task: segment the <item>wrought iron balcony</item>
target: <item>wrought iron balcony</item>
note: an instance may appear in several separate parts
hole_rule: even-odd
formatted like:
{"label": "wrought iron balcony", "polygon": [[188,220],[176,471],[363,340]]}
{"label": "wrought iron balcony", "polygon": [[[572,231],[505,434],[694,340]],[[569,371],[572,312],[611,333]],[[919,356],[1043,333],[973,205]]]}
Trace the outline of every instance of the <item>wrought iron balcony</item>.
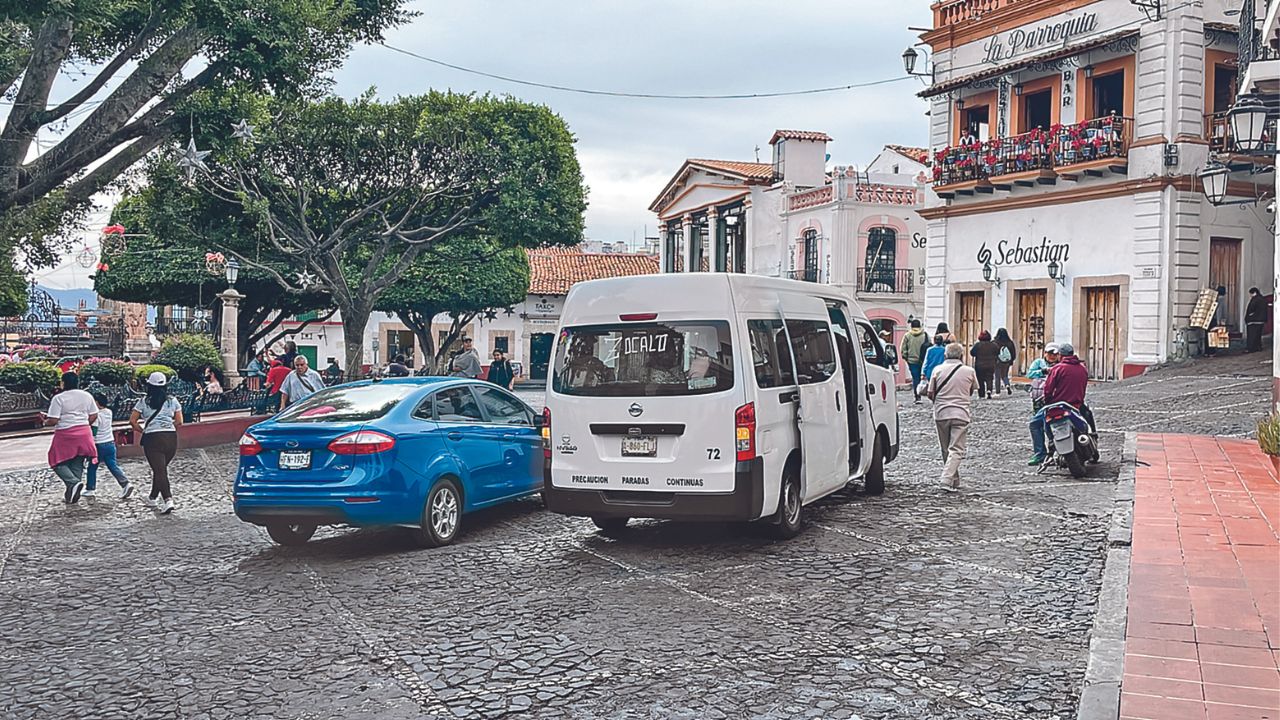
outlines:
{"label": "wrought iron balcony", "polygon": [[875,294],[909,294],[914,292],[915,286],[914,270],[910,269],[884,268],[874,268],[858,267],[857,272],[857,292]]}
{"label": "wrought iron balcony", "polygon": [[993,177],[1040,170],[1048,171],[1110,158],[1127,160],[1132,130],[1132,119],[1114,115],[1071,125],[1053,125],[1047,130],[1039,129],[1013,136],[948,147],[935,152],[933,159],[933,183],[935,188],[960,183],[985,180]]}

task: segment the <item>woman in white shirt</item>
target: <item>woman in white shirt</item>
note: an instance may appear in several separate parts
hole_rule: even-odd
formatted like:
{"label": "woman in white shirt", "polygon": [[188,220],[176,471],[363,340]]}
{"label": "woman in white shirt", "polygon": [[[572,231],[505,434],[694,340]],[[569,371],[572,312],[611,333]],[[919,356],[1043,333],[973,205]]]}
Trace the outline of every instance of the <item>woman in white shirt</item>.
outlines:
{"label": "woman in white shirt", "polygon": [[82,480],[87,463],[97,463],[97,455],[93,433],[90,426],[98,420],[98,406],[88,392],[79,389],[79,378],[75,372],[63,373],[61,381],[62,391],[53,397],[47,412],[41,414],[42,424],[55,426],[53,439],[48,453],[48,463],[52,470],[65,483],[64,502],[71,505],[78,502],[84,487]]}
{"label": "woman in white shirt", "polygon": [[159,371],[150,374],[146,382],[146,396],[137,402],[131,414],[130,425],[141,438],[140,442],[153,475],[151,491],[143,503],[163,514],[168,514],[173,508],[168,466],[176,454],[177,446],[177,429],[183,425],[182,409],[177,399],[169,396],[167,389],[168,378]]}

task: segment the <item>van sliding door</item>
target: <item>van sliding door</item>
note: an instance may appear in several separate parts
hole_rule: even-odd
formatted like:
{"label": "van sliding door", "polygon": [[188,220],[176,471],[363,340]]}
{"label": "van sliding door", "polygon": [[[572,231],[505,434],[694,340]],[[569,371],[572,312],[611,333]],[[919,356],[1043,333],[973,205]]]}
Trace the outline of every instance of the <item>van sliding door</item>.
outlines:
{"label": "van sliding door", "polygon": [[799,391],[799,430],[806,501],[827,494],[844,486],[848,477],[847,407],[848,401],[833,332],[823,303],[820,299],[784,296],[782,311]]}

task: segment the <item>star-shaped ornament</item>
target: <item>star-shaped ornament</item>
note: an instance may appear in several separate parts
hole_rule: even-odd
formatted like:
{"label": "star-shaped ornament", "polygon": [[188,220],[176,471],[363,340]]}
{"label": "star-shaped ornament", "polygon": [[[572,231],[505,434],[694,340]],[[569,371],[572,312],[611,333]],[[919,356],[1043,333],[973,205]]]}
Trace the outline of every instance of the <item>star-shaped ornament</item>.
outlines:
{"label": "star-shaped ornament", "polygon": [[243,141],[247,143],[251,142],[255,139],[253,126],[249,124],[246,119],[242,119],[237,122],[232,123],[233,132],[232,137]]}
{"label": "star-shaped ornament", "polygon": [[178,166],[184,170],[188,182],[192,181],[197,171],[207,171],[208,168],[204,160],[210,153],[210,151],[199,151],[196,146],[193,138],[191,138],[186,148],[178,161]]}
{"label": "star-shaped ornament", "polygon": [[317,279],[315,275],[309,271],[302,271],[295,274],[296,280],[301,287],[306,288],[313,286],[317,283]]}
{"label": "star-shaped ornament", "polygon": [[493,309],[484,311],[484,316],[486,320],[496,320],[497,316],[497,312]]}

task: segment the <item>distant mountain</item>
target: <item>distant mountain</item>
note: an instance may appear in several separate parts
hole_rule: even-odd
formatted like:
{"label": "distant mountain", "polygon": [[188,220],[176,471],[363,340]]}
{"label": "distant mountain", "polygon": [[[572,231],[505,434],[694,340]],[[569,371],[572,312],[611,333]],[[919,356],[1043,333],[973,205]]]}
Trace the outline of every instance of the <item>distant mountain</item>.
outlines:
{"label": "distant mountain", "polygon": [[98,308],[98,298],[95,291],[88,289],[55,289],[37,285],[37,288],[50,294],[62,309],[75,310],[79,308],[82,300],[85,304],[85,309],[93,310]]}

